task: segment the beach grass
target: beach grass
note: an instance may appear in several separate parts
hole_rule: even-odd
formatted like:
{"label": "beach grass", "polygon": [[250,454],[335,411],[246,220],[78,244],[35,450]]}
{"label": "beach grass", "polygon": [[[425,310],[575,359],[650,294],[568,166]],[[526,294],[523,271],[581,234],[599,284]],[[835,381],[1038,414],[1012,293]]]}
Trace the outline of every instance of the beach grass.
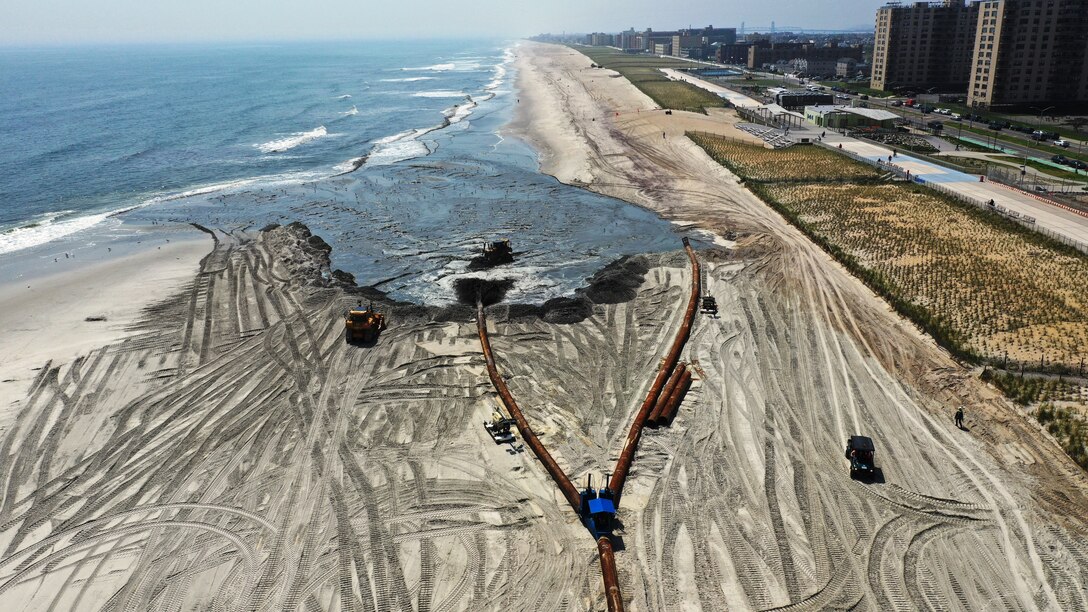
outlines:
{"label": "beach grass", "polygon": [[707,108],[724,107],[725,103],[719,96],[685,82],[669,80],[660,70],[664,68],[690,68],[694,65],[688,61],[641,54],[629,54],[610,47],[597,47],[571,46],[576,50],[587,56],[598,65],[618,72],[649,97],[661,108],[705,113]]}
{"label": "beach grass", "polygon": [[[1023,364],[1030,369],[1074,373],[1088,350],[1088,257],[998,215],[975,208],[915,184],[875,181],[852,168],[850,159],[836,158],[843,171],[838,177],[822,157],[813,147],[797,146],[778,151],[742,145],[713,136],[690,134],[691,139],[745,180],[749,188],[881,295],[900,313],[916,323],[957,356],[973,361],[1000,364]],[[798,170],[798,160],[813,156],[815,170]]]}
{"label": "beach grass", "polygon": [[700,133],[689,133],[688,136],[705,150],[717,161],[748,181],[769,182],[875,180],[880,178],[881,173],[871,166],[847,158],[834,152],[814,146],[797,146],[782,150],[772,150],[760,145],[754,145],[713,135]]}

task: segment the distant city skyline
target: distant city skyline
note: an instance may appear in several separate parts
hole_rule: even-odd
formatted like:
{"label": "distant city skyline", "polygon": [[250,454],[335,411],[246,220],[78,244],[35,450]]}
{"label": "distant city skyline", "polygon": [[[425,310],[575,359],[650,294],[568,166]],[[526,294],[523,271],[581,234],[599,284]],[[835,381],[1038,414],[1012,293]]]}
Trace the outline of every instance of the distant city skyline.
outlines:
{"label": "distant city skyline", "polygon": [[192,0],[182,3],[160,3],[143,0],[98,0],[92,3],[73,0],[50,0],[43,2],[8,2],[0,26],[0,45],[158,42],[317,40],[435,38],[525,37],[541,33],[620,31],[631,27],[673,29],[694,26],[740,27],[743,21],[749,31],[776,23],[780,31],[788,26],[816,29],[870,27],[883,0],[840,0],[836,2],[802,2],[798,0],[766,0],[756,3],[737,0],[693,0],[665,3],[655,0],[552,0],[548,2],[525,3],[506,0],[469,0],[461,2],[426,0],[375,3],[341,0],[316,0],[306,4],[281,0]]}

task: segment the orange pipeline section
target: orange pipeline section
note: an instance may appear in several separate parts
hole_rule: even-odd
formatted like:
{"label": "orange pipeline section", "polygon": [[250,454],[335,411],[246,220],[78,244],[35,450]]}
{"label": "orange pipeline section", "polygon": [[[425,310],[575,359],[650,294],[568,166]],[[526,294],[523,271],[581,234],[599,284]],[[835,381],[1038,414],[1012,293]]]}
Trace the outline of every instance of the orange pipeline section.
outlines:
{"label": "orange pipeline section", "polygon": [[679,408],[692,382],[692,375],[690,371],[685,370],[681,375],[681,379],[677,387],[672,391],[660,416],[657,422],[657,426],[670,426],[677,413]]}
{"label": "orange pipeline section", "polygon": [[543,445],[532,430],[497,369],[486,330],[486,321],[482,302],[477,303],[477,326],[490,380],[498,392],[503,403],[516,423],[518,429],[525,442],[536,455],[557,484],[576,514],[580,512],[580,497],[576,488]]}
{"label": "orange pipeline section", "polygon": [[624,612],[624,606],[618,582],[618,576],[615,559],[611,542],[608,537],[602,537],[597,540],[606,600],[609,612]]}
{"label": "orange pipeline section", "polygon": [[689,336],[697,311],[700,294],[700,266],[688,239],[684,237],[683,242],[691,263],[692,271],[692,282],[691,293],[683,321],[670,350],[661,366],[648,394],[632,424],[625,444],[622,450],[608,487],[613,492],[617,509],[622,496],[622,490],[643,429],[650,412],[654,408],[666,382],[678,362],[680,354]]}
{"label": "orange pipeline section", "polygon": [[674,370],[667,383],[660,394],[654,407],[647,419],[646,425],[653,427],[660,426],[668,403],[672,393],[678,385],[684,374],[687,372],[685,364],[680,363]]}

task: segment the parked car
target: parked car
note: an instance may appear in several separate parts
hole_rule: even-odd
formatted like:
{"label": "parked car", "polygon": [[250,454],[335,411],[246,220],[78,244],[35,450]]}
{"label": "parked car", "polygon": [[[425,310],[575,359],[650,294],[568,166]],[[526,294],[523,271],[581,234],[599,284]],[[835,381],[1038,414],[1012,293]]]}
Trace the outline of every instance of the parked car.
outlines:
{"label": "parked car", "polygon": [[1053,144],[1060,147],[1064,148],[1068,148],[1071,144],[1069,142],[1063,139],[1058,139],[1060,140],[1055,140]]}
{"label": "parked car", "polygon": [[861,94],[860,97],[860,99],[864,100],[868,100],[870,99],[869,95],[865,94]]}
{"label": "parked car", "polygon": [[1000,123],[996,122],[992,122],[987,126],[992,130],[996,131],[1000,131],[1004,128],[1003,127]]}
{"label": "parked car", "polygon": [[960,121],[962,120],[962,116],[958,113],[952,113],[951,115],[951,119],[955,121]]}
{"label": "parked car", "polygon": [[1067,161],[1067,163],[1065,164],[1078,170],[1088,170],[1088,166],[1085,162],[1078,160],[1072,159]]}
{"label": "parked car", "polygon": [[898,107],[899,107],[903,106],[903,102],[899,100],[896,100],[891,102],[891,106]]}
{"label": "parked car", "polygon": [[1062,155],[1058,154],[1051,157],[1051,161],[1055,163],[1066,165],[1071,161]]}

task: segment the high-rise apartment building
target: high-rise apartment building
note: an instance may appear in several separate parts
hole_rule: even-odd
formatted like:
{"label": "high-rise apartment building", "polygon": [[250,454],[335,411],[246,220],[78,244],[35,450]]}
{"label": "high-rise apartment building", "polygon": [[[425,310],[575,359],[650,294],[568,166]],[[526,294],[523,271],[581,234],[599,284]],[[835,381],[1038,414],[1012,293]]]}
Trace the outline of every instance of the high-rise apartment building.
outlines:
{"label": "high-rise apartment building", "polygon": [[947,0],[940,3],[890,4],[878,9],[872,67],[872,87],[884,90],[908,89],[915,91],[966,92],[968,104],[981,107],[1043,111],[1052,106],[1065,109],[1088,103],[1088,0],[983,0],[964,5],[962,0]]}
{"label": "high-rise apartment building", "polygon": [[893,3],[878,9],[876,23],[872,68],[872,88],[884,90],[907,89],[947,92],[961,92],[965,90],[971,69],[979,6],[975,3],[966,6],[962,0],[948,0],[938,3],[919,2],[909,5]]}
{"label": "high-rise apartment building", "polygon": [[987,0],[981,2],[968,89],[968,104],[988,108],[1016,108],[1044,113],[1049,105],[1062,109],[1088,104],[1088,0]]}

